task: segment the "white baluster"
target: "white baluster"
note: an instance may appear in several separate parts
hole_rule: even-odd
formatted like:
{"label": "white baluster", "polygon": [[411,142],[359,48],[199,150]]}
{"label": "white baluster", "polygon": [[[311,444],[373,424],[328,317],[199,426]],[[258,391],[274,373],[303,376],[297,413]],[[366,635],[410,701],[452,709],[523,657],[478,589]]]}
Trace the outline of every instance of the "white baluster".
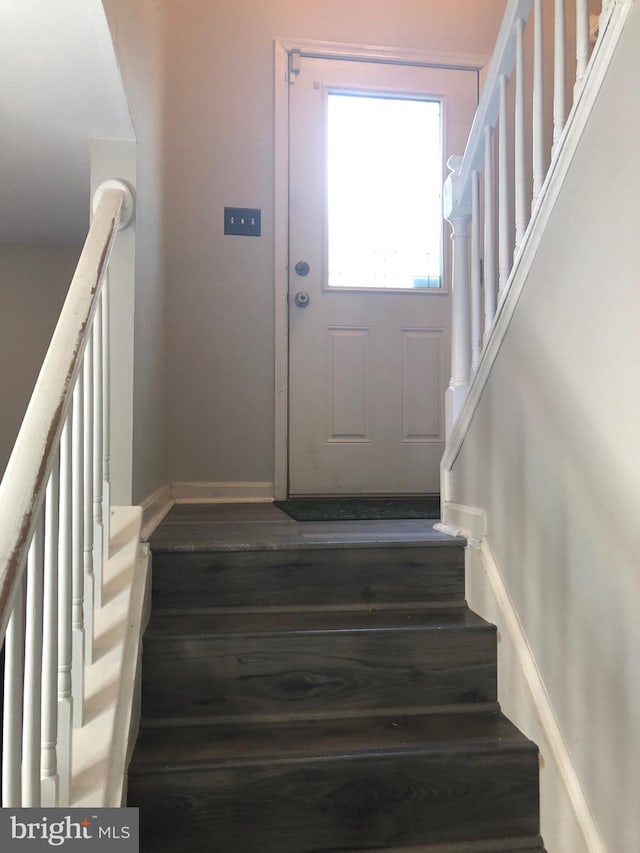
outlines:
{"label": "white baluster", "polygon": [[58,656],[58,543],[59,521],[59,458],[56,454],[46,491],[45,510],[44,571],[42,667],[41,671],[42,691],[41,748],[41,804],[45,807],[54,807],[58,805],[57,735],[57,678]]}
{"label": "white baluster", "polygon": [[21,767],[22,763],[24,661],[25,627],[25,605],[26,573],[16,586],[13,609],[7,628],[4,647],[5,653],[3,724],[2,774],[2,807],[20,807],[22,803]]}
{"label": "white baluster", "polygon": [[516,70],[515,81],[516,85],[515,100],[515,245],[514,254],[518,251],[524,237],[528,221],[527,214],[530,204],[527,190],[526,173],[526,144],[525,121],[525,76],[524,53],[524,39],[525,21],[518,20],[515,27],[516,37]]}
{"label": "white baluster", "polygon": [[24,714],[22,748],[22,807],[40,807],[41,745],[41,687],[42,647],[43,585],[43,514],[41,513],[37,521],[27,561],[26,623],[25,640],[24,701]]}
{"label": "white baluster", "polygon": [[544,44],[543,21],[543,0],[535,0],[534,15],[534,58],[533,81],[533,188],[532,211],[536,204],[545,178],[545,132],[544,109]]}
{"label": "white baluster", "polygon": [[446,396],[446,431],[449,436],[466,396],[470,380],[471,358],[470,300],[469,263],[469,225],[472,211],[460,205],[456,198],[456,183],[462,161],[462,157],[450,157],[447,165],[451,172],[445,183],[443,199],[445,216],[452,228],[452,255],[453,259],[451,307],[451,336],[452,344],[451,367],[451,377]]}
{"label": "white baluster", "polygon": [[574,89],[574,100],[576,100],[582,88],[589,58],[590,46],[589,0],[576,0],[576,79]]}
{"label": "white baluster", "polygon": [[72,447],[72,686],[73,708],[73,727],[82,727],[84,715],[84,631],[84,549],[83,545],[84,529],[83,461],[84,457],[84,379],[82,369],[79,374],[73,396]]}
{"label": "white baluster", "polygon": [[110,390],[110,302],[109,271],[106,270],[101,297],[102,303],[102,331],[103,353],[102,359],[103,373],[103,520],[103,561],[106,562],[109,558],[110,524]]}
{"label": "white baluster", "polygon": [[484,133],[485,154],[484,169],[484,299],[485,309],[484,344],[486,345],[492,329],[496,310],[496,276],[495,243],[494,196],[493,141],[492,128],[486,126]]}
{"label": "white baluster", "polygon": [[471,337],[472,373],[476,371],[482,351],[482,294],[480,204],[480,173],[474,170],[472,178],[472,205],[471,228]]}
{"label": "white baluster", "polygon": [[72,411],[70,411],[62,431],[60,449],[60,483],[58,561],[58,711],[58,745],[57,750],[58,760],[59,804],[62,806],[70,804],[70,779],[72,736],[72,690],[71,675],[72,653],[72,522],[72,464],[71,425]]}
{"label": "white baluster", "polygon": [[83,497],[84,521],[84,613],[85,665],[93,664],[94,615],[95,585],[93,559],[93,535],[94,529],[93,506],[93,440],[94,434],[93,419],[93,334],[90,333],[84,356],[83,371],[84,413],[84,437],[83,470],[84,474]]}
{"label": "white baluster", "polygon": [[554,150],[564,129],[566,118],[566,33],[565,0],[555,0],[554,31],[554,92],[553,115],[554,119],[553,134],[553,142]]}
{"label": "white baluster", "polygon": [[507,78],[503,75],[499,82],[500,103],[498,145],[498,185],[499,189],[498,210],[499,280],[499,293],[502,294],[507,283],[511,269],[512,260],[509,180],[508,145],[507,104]]}
{"label": "white baluster", "polygon": [[92,329],[93,355],[93,513],[93,538],[94,605],[99,609],[102,605],[103,577],[103,410],[102,317],[101,302],[99,300]]}

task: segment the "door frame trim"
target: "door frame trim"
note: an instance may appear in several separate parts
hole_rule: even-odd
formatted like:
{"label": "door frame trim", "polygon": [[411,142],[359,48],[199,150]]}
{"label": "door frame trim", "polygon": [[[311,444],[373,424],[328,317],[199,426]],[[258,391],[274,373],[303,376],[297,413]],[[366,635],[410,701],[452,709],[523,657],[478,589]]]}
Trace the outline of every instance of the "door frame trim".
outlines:
{"label": "door frame trim", "polygon": [[387,64],[424,66],[477,71],[481,80],[490,56],[482,54],[441,53],[407,48],[396,48],[276,37],[274,44],[274,120],[274,272],[275,344],[274,435],[274,498],[280,500],[288,498],[289,314],[288,306],[289,178],[289,58],[294,50],[303,58],[337,59]]}

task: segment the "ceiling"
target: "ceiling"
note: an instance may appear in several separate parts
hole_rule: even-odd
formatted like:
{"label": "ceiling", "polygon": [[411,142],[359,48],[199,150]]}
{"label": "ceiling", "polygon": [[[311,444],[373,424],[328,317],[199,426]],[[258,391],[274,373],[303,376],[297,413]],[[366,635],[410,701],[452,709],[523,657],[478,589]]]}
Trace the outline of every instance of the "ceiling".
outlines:
{"label": "ceiling", "polygon": [[134,132],[101,0],[0,0],[0,243],[48,243],[74,245],[82,242],[87,231],[89,212],[89,159],[91,139],[135,139]]}

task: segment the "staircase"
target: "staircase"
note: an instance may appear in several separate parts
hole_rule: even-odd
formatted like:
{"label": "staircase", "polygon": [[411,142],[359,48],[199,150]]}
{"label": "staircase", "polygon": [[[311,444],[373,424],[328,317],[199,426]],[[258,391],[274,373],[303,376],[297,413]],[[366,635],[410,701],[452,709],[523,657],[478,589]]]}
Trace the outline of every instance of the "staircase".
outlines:
{"label": "staircase", "polygon": [[486,851],[540,851],[537,749],[501,713],[496,702],[496,629],[469,610],[464,603],[464,543],[432,532],[426,541],[358,543],[356,547],[289,542],[287,547],[236,548],[196,544],[197,536],[179,542],[170,516],[166,535],[153,544],[152,615],[144,639],[141,732],[129,771],[128,803],[141,809],[142,853],[218,851],[225,853],[307,853],[325,851],[375,851],[459,853]]}

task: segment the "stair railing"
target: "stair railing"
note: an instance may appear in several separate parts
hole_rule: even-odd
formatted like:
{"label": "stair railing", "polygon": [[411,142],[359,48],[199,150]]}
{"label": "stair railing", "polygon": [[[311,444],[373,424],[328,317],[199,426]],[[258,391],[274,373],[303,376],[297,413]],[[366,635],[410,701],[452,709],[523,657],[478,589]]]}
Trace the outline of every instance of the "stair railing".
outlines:
{"label": "stair railing", "polygon": [[[573,73],[573,59],[568,53],[567,13],[575,13],[575,75],[573,89],[574,105],[584,84],[594,33],[598,26],[597,16],[590,16],[588,0],[509,0],[464,156],[450,158],[448,165],[451,172],[444,187],[444,215],[452,227],[453,262],[452,281],[452,347],[451,378],[446,398],[446,424],[448,437],[458,416],[488,340],[533,214],[543,193],[543,187],[569,116],[568,103],[571,91],[567,68]],[[525,30],[532,26],[532,79],[526,80],[526,51]],[[553,66],[552,112],[544,88],[548,62]],[[547,45],[543,25],[547,15],[553,15],[553,45]],[[600,21],[601,32],[616,0],[605,0]]]}
{"label": "stair railing", "polygon": [[102,572],[109,544],[110,381],[108,263],[117,232],[128,225],[133,215],[133,196],[128,186],[120,181],[107,181],[95,193],[93,220],[0,487],[0,637],[4,637],[4,666],[2,784],[2,807],[48,807],[69,805],[71,797],[72,730],[83,725],[84,670],[93,660],[93,613],[102,603]]}

